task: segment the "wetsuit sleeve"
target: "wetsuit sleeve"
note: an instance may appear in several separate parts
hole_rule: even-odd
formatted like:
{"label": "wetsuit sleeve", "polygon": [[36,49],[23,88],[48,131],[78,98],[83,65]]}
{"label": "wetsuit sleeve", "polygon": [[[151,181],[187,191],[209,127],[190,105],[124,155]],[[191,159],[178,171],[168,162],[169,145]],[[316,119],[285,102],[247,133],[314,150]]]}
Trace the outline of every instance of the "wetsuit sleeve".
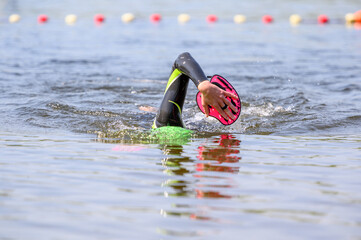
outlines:
{"label": "wetsuit sleeve", "polygon": [[183,123],[182,118],[182,111],[188,87],[189,79],[191,79],[197,87],[202,82],[208,80],[203,71],[199,65],[188,52],[180,54],[173,64],[172,71],[169,78],[164,95],[163,99],[160,106],[153,124],[152,128],[157,128],[167,126],[172,126],[185,127],[184,121]]}
{"label": "wetsuit sleeve", "polygon": [[186,52],[182,53],[182,55],[181,53],[175,61],[173,67],[173,72],[175,68],[176,69],[177,69],[187,76],[193,81],[197,88],[200,83],[204,81],[208,81],[208,80],[200,66],[196,61],[191,55],[190,53]]}

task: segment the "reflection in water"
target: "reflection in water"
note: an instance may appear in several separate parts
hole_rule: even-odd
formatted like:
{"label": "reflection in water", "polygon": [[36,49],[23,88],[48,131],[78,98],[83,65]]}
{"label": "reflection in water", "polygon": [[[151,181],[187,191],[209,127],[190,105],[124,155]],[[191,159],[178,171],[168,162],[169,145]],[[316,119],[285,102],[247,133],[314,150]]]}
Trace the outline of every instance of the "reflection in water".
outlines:
{"label": "reflection in water", "polygon": [[[239,173],[239,166],[238,164],[234,166],[234,163],[238,163],[241,159],[241,157],[231,154],[238,154],[239,150],[235,148],[240,145],[240,141],[231,135],[221,135],[219,139],[214,139],[213,142],[217,147],[204,145],[199,147],[198,148],[199,155],[196,157],[203,162],[201,162],[196,164],[196,171],[199,173],[194,175],[195,178],[208,178],[210,177],[205,175],[201,172],[218,172]],[[207,188],[207,184],[198,184],[199,188],[200,189],[196,189],[197,194],[197,198],[231,198],[231,196],[226,194],[221,194],[220,191],[208,190],[202,190],[203,188]],[[220,185],[212,186],[212,188],[217,188],[217,190],[220,188],[230,188],[233,186],[230,184],[224,184]],[[204,162],[208,160],[210,162]],[[231,162],[231,165],[227,164]]]}
{"label": "reflection in water", "polygon": [[[168,189],[164,193],[165,197],[188,197],[201,199],[202,198],[219,198],[228,199],[233,197],[226,192],[235,187],[231,177],[227,176],[228,173],[235,174],[239,173],[239,162],[241,159],[238,148],[240,144],[240,140],[236,139],[233,135],[223,135],[211,138],[211,142],[207,142],[198,147],[198,154],[196,159],[182,155],[183,151],[183,146],[162,146],[164,154],[170,157],[163,159],[163,164],[166,168],[165,173],[173,177],[162,184]],[[211,220],[207,213],[207,206],[200,205],[198,206],[193,206],[185,204],[177,204],[172,207],[176,209],[168,210],[162,209],[160,213],[164,216],[173,216],[186,217],[199,220]]]}
{"label": "reflection in water", "polygon": [[197,171],[208,171],[227,172],[236,173],[240,170],[238,166],[235,167],[231,166],[225,166],[225,163],[235,163],[239,162],[241,158],[230,154],[238,154],[239,150],[234,148],[240,145],[240,141],[236,139],[231,135],[221,135],[220,139],[216,139],[212,142],[218,145],[217,147],[209,146],[211,147],[205,145],[198,148],[199,155],[197,156],[199,160],[210,160],[213,162],[203,163],[197,163]]}

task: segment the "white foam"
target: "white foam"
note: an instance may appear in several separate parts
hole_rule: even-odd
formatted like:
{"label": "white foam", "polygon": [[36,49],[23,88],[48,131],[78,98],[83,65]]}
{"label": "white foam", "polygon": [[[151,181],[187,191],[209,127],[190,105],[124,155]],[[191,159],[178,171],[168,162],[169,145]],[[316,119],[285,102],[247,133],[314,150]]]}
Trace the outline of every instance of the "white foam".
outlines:
{"label": "white foam", "polygon": [[265,103],[264,105],[258,106],[254,106],[250,105],[249,107],[242,107],[242,113],[240,114],[251,115],[255,115],[263,117],[271,116],[275,114],[275,113],[284,112],[288,112],[292,110],[292,108],[290,107],[285,108],[281,106],[275,106],[271,103]]}

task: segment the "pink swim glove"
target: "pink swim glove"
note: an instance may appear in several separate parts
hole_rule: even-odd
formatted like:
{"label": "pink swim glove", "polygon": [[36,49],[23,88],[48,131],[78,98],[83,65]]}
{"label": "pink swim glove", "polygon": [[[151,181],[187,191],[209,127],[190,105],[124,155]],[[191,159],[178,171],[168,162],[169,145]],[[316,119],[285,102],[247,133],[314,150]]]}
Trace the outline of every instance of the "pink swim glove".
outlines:
{"label": "pink swim glove", "polygon": [[[217,110],[213,107],[209,105],[209,115],[217,119],[224,125],[230,125],[234,123],[238,118],[241,112],[241,102],[238,94],[234,88],[226,79],[219,75],[213,75],[210,81],[213,84],[226,91],[236,95],[238,96],[238,99],[234,99],[229,97],[225,97],[238,109],[237,113],[234,112],[229,108],[232,113],[235,117],[234,119],[229,118],[229,120],[227,120],[221,116]],[[196,98],[197,104],[200,110],[204,113],[205,113],[204,109],[203,109],[201,97],[203,95],[199,92],[198,91]]]}

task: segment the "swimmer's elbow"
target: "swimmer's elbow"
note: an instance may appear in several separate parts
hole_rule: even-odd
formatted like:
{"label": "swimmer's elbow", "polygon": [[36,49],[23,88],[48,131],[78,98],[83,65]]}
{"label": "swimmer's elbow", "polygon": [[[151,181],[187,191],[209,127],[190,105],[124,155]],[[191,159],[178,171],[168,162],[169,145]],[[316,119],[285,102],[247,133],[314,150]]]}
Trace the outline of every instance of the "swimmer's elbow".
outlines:
{"label": "swimmer's elbow", "polygon": [[188,52],[184,52],[180,54],[175,61],[174,65],[177,69],[178,68],[185,64],[183,63],[190,61],[188,60],[193,60],[193,59],[190,53]]}
{"label": "swimmer's elbow", "polygon": [[188,52],[184,52],[180,54],[179,57],[184,56],[188,56],[192,55]]}

